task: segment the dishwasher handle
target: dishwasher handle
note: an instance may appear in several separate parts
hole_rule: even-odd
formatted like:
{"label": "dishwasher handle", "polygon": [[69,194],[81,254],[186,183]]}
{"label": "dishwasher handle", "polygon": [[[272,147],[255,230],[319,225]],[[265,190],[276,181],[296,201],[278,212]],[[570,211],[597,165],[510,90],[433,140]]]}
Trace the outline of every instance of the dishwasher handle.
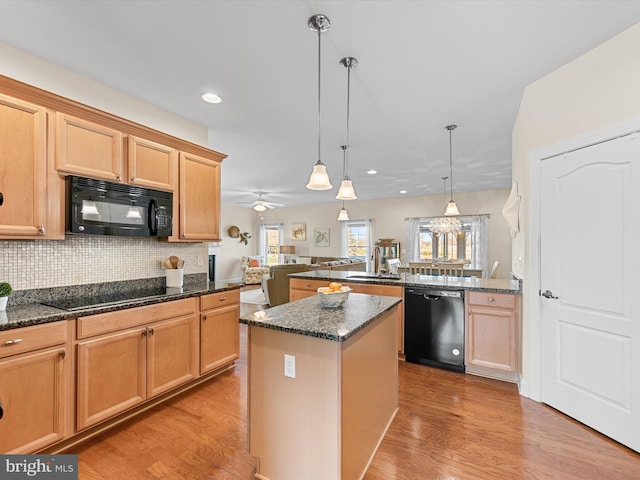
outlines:
{"label": "dishwasher handle", "polygon": [[431,301],[435,301],[439,300],[444,297],[439,296],[435,296],[427,294],[424,294],[423,296],[426,300]]}

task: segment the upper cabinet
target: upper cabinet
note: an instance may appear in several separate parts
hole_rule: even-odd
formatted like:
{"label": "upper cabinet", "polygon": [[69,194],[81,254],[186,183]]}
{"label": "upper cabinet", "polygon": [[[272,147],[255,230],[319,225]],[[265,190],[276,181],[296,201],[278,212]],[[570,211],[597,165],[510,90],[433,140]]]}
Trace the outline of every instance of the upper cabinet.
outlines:
{"label": "upper cabinet", "polygon": [[200,156],[183,152],[179,153],[179,202],[174,201],[174,214],[173,235],[168,241],[204,242],[220,240],[220,174],[221,166],[220,162],[224,157],[220,155],[220,161],[216,161]]}
{"label": "upper cabinet", "polygon": [[63,180],[56,175],[54,170],[49,164],[48,150],[50,146],[47,133],[48,123],[47,108],[4,95],[0,95],[0,239],[64,239],[62,210],[63,206],[62,187]]}
{"label": "upper cabinet", "polygon": [[104,126],[61,113],[56,113],[56,169],[61,172],[83,176],[121,182],[123,174],[123,136],[120,131]]}
{"label": "upper cabinet", "polygon": [[178,166],[177,151],[172,148],[134,136],[128,136],[127,162],[128,168],[128,182],[145,187],[170,191],[175,191],[177,186],[178,172]]}

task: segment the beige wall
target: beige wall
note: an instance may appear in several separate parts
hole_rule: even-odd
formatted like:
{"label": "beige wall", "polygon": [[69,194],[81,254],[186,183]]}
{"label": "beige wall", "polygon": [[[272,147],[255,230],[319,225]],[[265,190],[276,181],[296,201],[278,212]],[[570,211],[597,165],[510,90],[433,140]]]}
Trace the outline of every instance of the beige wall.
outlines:
{"label": "beige wall", "polygon": [[[512,270],[524,278],[525,286],[531,274],[527,260],[534,247],[527,242],[529,197],[528,185],[529,179],[529,156],[531,152],[623,121],[640,117],[640,63],[638,59],[638,47],[640,43],[640,23],[629,29],[529,86],[525,90],[513,132],[513,179],[519,183],[519,191],[522,196],[521,213],[521,231],[512,242]],[[524,376],[526,381],[529,370],[528,359],[528,333],[532,320],[527,315],[530,300],[525,290],[523,309]]]}
{"label": "beige wall", "polygon": [[[221,241],[217,247],[214,243],[209,245],[209,254],[216,254],[216,280],[238,280],[242,278],[241,263],[241,257],[256,254],[258,251],[258,231],[256,221],[257,217],[256,212],[249,208],[236,206],[223,205],[221,209]],[[252,236],[246,245],[237,238],[231,238],[228,234],[228,230],[230,226],[237,226],[241,232],[249,232]],[[224,184],[224,177],[222,181]]]}
{"label": "beige wall", "polygon": [[[340,223],[336,220],[342,204],[337,201],[330,204],[277,208],[264,213],[264,223],[284,223],[284,243],[296,246],[296,255],[325,256],[340,256]],[[408,217],[424,217],[442,215],[446,202],[441,194],[429,196],[416,196],[377,200],[344,202],[351,220],[372,219],[373,238],[393,238],[401,241],[401,256],[406,258],[406,225],[404,219]],[[508,228],[502,216],[502,208],[509,194],[509,190],[501,190],[455,193],[455,199],[460,211],[465,215],[480,214],[491,214],[489,221],[489,262],[500,260],[499,278],[508,278],[511,255],[511,239]],[[326,247],[314,247],[313,242],[313,232],[315,227],[328,227],[330,231],[330,245]],[[307,228],[307,240],[303,242],[291,239],[291,223],[304,222]],[[256,234],[260,221],[258,216],[254,214],[254,230]],[[253,253],[257,253],[258,249],[257,238],[255,239]],[[223,212],[229,207],[223,206]]]}

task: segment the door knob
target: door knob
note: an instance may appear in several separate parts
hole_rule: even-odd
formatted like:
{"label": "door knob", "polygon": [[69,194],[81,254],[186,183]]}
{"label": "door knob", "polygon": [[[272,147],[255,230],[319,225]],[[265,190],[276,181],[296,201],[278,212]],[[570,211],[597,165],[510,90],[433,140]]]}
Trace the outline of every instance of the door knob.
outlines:
{"label": "door knob", "polygon": [[553,293],[549,290],[545,290],[544,292],[540,291],[539,290],[539,295],[549,299],[556,299],[560,298],[558,296],[554,296]]}

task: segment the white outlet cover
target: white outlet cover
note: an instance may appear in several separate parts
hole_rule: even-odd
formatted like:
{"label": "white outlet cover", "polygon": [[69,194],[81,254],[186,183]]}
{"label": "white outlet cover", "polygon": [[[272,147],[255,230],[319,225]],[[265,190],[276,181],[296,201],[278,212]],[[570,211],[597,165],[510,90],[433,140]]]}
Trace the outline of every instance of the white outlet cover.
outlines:
{"label": "white outlet cover", "polygon": [[292,378],[296,378],[295,365],[295,356],[287,354],[284,354],[284,376]]}

